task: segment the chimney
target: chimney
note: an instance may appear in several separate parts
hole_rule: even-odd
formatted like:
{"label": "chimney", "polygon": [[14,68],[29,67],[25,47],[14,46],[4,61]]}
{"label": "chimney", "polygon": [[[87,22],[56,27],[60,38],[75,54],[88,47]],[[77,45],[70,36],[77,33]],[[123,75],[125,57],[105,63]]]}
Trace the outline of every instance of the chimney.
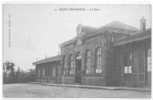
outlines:
{"label": "chimney", "polygon": [[82,30],[82,25],[80,24],[78,24],[76,29],[77,33],[77,35],[81,35],[80,34]]}
{"label": "chimney", "polygon": [[141,32],[145,32],[146,30],[146,20],[143,16],[140,20],[140,30]]}

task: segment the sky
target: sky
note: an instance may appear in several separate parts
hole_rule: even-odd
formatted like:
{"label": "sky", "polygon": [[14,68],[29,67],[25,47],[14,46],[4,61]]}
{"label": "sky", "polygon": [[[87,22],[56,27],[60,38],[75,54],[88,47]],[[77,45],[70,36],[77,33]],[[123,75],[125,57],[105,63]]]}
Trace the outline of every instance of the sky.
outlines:
{"label": "sky", "polygon": [[[151,5],[61,5],[41,4],[5,4],[3,7],[3,62],[7,61],[11,61],[15,63],[16,67],[20,67],[21,69],[26,70],[30,69],[35,67],[31,64],[37,60],[42,59],[60,54],[60,44],[75,37],[77,35],[76,30],[77,25],[80,24],[98,28],[113,21],[119,21],[124,23],[135,27],[139,29],[140,25],[140,19],[144,16],[147,22],[147,28],[151,28]],[[10,40],[10,46],[8,45]],[[10,18],[8,17],[10,14]],[[9,23],[10,20],[10,25]]]}

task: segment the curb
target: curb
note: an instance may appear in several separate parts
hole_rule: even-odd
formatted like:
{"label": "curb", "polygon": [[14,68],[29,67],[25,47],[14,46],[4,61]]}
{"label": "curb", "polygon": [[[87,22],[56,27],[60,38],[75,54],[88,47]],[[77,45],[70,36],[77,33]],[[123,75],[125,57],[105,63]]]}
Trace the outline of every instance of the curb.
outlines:
{"label": "curb", "polygon": [[65,84],[54,84],[44,83],[36,82],[32,82],[32,84],[37,84],[50,86],[63,87],[67,87],[80,88],[94,89],[99,89],[112,90],[127,90],[132,91],[145,92],[151,92],[151,89],[145,88],[138,88],[124,87],[113,87],[99,86],[83,85],[79,85]]}

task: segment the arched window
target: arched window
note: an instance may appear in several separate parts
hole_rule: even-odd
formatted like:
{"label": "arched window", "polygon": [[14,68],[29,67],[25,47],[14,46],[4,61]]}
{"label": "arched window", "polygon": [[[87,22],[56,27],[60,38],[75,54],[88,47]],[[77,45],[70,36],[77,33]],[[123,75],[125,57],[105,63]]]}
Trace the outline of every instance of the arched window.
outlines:
{"label": "arched window", "polygon": [[91,62],[91,51],[87,50],[86,53],[86,74],[88,74],[92,73]]}
{"label": "arched window", "polygon": [[99,46],[96,51],[96,73],[102,73],[102,66],[103,68],[102,63],[102,50]]}
{"label": "arched window", "polygon": [[75,64],[73,56],[71,54],[70,59],[70,75],[74,75],[75,73]]}

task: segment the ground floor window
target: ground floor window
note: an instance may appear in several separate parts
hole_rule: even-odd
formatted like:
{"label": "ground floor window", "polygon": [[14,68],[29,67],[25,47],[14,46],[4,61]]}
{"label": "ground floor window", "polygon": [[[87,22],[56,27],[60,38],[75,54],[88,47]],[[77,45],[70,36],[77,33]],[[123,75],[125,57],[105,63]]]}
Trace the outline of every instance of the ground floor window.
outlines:
{"label": "ground floor window", "polygon": [[64,59],[64,75],[68,75],[69,73],[69,65],[68,60],[68,56],[65,56]]}
{"label": "ground floor window", "polygon": [[86,53],[86,65],[85,63],[86,67],[86,74],[91,74],[92,72],[91,59],[91,51],[87,50]]}
{"label": "ground floor window", "polygon": [[45,68],[43,68],[42,71],[42,76],[45,76],[46,74]]}
{"label": "ground floor window", "polygon": [[56,68],[52,68],[52,76],[55,77],[56,77]]}
{"label": "ground floor window", "polygon": [[132,68],[132,61],[133,57],[132,52],[127,52],[129,53],[125,53],[124,58],[124,74],[129,74],[133,73]]}
{"label": "ground floor window", "polygon": [[150,72],[151,72],[151,49],[148,49],[147,56],[147,68],[148,66],[147,71]]}
{"label": "ground floor window", "polygon": [[75,60],[72,54],[70,57],[70,75],[76,74],[75,73]]}
{"label": "ground floor window", "polygon": [[41,75],[41,73],[40,69],[37,69],[37,74],[39,78]]}
{"label": "ground floor window", "polygon": [[99,46],[96,50],[96,73],[102,73],[102,66],[103,68],[102,61],[102,50]]}

